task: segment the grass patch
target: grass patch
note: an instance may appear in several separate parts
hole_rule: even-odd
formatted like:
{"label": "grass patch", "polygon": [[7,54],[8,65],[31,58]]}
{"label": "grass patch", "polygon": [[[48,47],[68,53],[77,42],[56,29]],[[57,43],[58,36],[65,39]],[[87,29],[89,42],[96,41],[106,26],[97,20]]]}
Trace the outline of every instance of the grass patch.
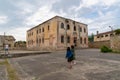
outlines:
{"label": "grass patch", "polygon": [[120,54],[120,51],[113,51],[113,53]]}
{"label": "grass patch", "polygon": [[5,61],[1,61],[0,64],[1,65],[5,65],[7,63]]}
{"label": "grass patch", "polygon": [[7,69],[8,75],[8,79],[11,80],[20,80],[17,75],[15,69],[14,70],[10,64],[9,64],[7,59],[6,58],[5,63]]}

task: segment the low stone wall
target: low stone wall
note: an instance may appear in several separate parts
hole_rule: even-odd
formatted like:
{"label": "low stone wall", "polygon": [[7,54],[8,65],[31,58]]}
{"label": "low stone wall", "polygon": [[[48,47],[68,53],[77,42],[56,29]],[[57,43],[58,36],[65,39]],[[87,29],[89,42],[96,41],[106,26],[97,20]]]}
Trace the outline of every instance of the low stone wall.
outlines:
{"label": "low stone wall", "polygon": [[105,45],[106,46],[110,48],[110,41],[99,41],[95,42],[89,42],[89,48],[100,48]]}
{"label": "low stone wall", "polygon": [[15,47],[11,50],[27,50],[27,48],[25,47]]}
{"label": "low stone wall", "polygon": [[111,37],[110,41],[111,43],[111,47],[113,51],[115,51],[120,52],[120,35],[116,36],[116,35],[112,37]]}
{"label": "low stone wall", "polygon": [[52,52],[46,52],[48,51],[44,52],[38,52],[40,51],[36,52],[35,51],[29,52],[30,51],[26,52],[28,51],[24,52],[18,52],[14,53],[14,52],[11,54],[0,54],[0,59],[9,58],[21,57],[25,56],[34,55],[46,54],[50,54]]}

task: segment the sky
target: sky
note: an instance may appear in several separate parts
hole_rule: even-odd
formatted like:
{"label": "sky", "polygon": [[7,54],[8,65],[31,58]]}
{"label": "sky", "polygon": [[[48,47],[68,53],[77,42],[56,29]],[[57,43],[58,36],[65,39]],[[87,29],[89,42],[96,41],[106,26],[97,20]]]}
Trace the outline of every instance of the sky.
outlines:
{"label": "sky", "polygon": [[96,31],[100,31],[98,32],[100,33],[112,30],[111,29],[109,26],[111,26],[114,30],[120,28],[120,0],[0,0],[0,35],[4,35],[5,32],[5,35],[12,35],[15,37],[16,41],[23,40],[21,41],[26,41],[26,31],[35,26],[57,15],[60,16],[67,18],[72,19],[76,21],[84,23],[88,25],[88,33],[89,35],[93,34],[91,33],[96,34]]}

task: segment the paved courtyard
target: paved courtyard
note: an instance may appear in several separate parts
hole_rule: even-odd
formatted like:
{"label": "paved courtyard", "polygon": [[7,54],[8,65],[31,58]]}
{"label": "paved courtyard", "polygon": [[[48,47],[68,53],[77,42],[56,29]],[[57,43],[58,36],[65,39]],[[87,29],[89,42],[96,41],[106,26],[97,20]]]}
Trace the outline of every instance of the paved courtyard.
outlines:
{"label": "paved courtyard", "polygon": [[50,54],[44,54],[32,56],[28,56],[16,58],[10,58],[9,61],[10,63],[14,68],[17,72],[21,80],[120,80],[120,54],[99,53],[101,52],[97,49],[83,49],[81,50],[76,50],[76,56],[77,60],[75,61],[78,63],[73,66],[73,69],[69,70],[66,66],[67,66],[67,63],[65,57],[65,51],[62,51],[54,52]]}

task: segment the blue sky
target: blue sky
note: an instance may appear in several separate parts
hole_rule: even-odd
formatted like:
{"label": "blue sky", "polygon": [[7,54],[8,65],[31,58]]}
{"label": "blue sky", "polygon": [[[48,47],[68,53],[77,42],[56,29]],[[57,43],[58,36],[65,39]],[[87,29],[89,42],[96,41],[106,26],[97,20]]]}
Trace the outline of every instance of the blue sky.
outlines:
{"label": "blue sky", "polygon": [[57,15],[60,16],[72,19],[83,23],[88,24],[88,32],[90,36],[92,33],[96,34],[96,31],[103,32],[112,30],[107,26],[112,26],[114,30],[115,29],[120,28],[120,0],[0,0],[0,35],[3,35],[5,31],[6,36],[7,35],[12,35],[16,38],[17,42],[19,40],[26,40],[26,31],[31,28],[43,22],[44,21],[49,19]]}

